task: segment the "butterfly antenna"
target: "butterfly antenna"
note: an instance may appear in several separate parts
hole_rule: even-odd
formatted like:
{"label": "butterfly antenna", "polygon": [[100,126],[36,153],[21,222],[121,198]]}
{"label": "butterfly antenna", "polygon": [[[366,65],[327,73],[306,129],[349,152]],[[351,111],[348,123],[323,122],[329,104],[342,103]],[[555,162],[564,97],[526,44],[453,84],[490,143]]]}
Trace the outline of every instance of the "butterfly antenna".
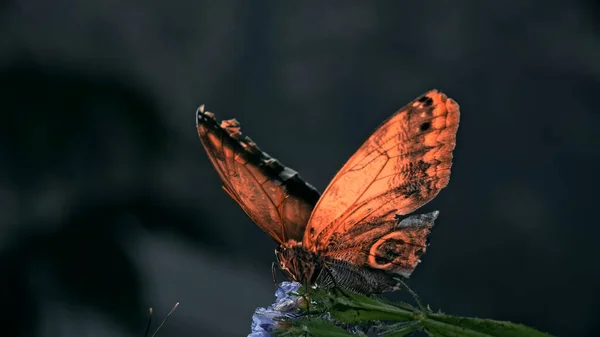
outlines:
{"label": "butterfly antenna", "polygon": [[155,337],[155,336],[157,333],[162,327],[166,322],[173,312],[176,310],[180,303],[178,301],[171,310],[166,316],[158,327],[152,335],[151,337]]}
{"label": "butterfly antenna", "polygon": [[422,312],[422,313],[426,313],[430,311],[432,311],[431,310],[422,305],[422,304],[419,297],[403,280],[397,279],[409,292],[413,297],[419,308]]}
{"label": "butterfly antenna", "polygon": [[144,335],[144,337],[147,337],[151,326],[152,320],[152,318],[153,310],[151,306],[149,309],[149,318],[146,331]]}

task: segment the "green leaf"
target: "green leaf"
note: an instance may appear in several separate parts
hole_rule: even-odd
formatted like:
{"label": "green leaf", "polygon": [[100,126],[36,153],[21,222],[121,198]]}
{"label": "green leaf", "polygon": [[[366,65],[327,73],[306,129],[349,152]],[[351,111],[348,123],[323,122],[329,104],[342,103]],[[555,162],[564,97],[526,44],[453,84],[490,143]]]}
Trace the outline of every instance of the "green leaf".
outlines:
{"label": "green leaf", "polygon": [[550,337],[551,335],[539,331],[527,326],[510,322],[487,319],[460,317],[441,314],[428,313],[422,321],[425,331],[431,336],[449,337],[460,336],[486,337],[490,336],[499,337]]}
{"label": "green leaf", "polygon": [[382,329],[380,327],[379,334],[380,336],[391,337],[402,337],[409,336],[414,332],[422,330],[422,325],[420,321],[413,321],[409,322],[403,322],[389,325]]}
{"label": "green leaf", "polygon": [[310,299],[310,305],[304,320],[308,320],[310,316],[316,313],[329,313],[332,319],[340,323],[355,325],[366,322],[385,321],[387,325],[378,326],[382,336],[393,337],[409,336],[412,332],[421,330],[434,337],[552,337],[550,335],[520,324],[508,322],[477,318],[470,318],[447,315],[442,313],[434,313],[427,309],[420,310],[406,303],[393,304],[345,290],[333,289],[326,291],[322,289],[312,289],[308,295]]}
{"label": "green leaf", "polygon": [[319,289],[310,293],[311,303],[316,303],[315,309],[320,312],[329,312],[335,320],[346,323],[356,323],[377,320],[412,321],[416,319],[415,315],[421,314],[417,310],[406,304],[402,308],[359,294],[345,290],[333,289],[328,292]]}
{"label": "green leaf", "polygon": [[300,336],[323,337],[357,337],[357,335],[348,332],[342,328],[336,326],[332,323],[324,319],[303,317],[298,319],[283,321],[273,332],[273,336],[278,337],[295,337]]}

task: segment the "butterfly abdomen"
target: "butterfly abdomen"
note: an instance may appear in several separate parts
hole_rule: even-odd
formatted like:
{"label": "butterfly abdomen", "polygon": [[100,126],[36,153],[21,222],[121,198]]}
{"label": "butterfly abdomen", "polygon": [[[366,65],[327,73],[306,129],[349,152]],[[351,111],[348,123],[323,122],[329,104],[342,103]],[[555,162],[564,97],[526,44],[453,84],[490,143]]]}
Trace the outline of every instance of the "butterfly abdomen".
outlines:
{"label": "butterfly abdomen", "polygon": [[395,290],[399,288],[399,282],[393,275],[384,271],[361,267],[341,260],[333,260],[323,259],[323,267],[316,281],[316,285],[326,288],[338,287],[363,294],[375,294]]}

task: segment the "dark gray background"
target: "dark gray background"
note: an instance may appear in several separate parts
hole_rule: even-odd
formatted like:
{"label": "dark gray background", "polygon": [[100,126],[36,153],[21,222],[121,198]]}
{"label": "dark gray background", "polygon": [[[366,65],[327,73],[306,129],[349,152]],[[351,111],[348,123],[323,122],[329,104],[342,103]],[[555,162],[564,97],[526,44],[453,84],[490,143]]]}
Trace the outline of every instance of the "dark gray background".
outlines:
{"label": "dark gray background", "polygon": [[597,1],[341,1],[207,1],[9,0],[0,4],[0,87],[2,118],[0,125],[0,312],[2,336],[143,336],[149,305],[160,319],[177,300],[181,305],[160,336],[242,336],[248,333],[253,308],[270,304],[273,299],[270,266],[275,246],[244,214],[225,193],[197,138],[194,119],[196,107],[203,103],[221,119],[236,117],[261,148],[291,167],[320,190],[377,125],[397,109],[431,88],[441,89],[460,103],[462,112],[451,185],[421,211],[441,210],[428,252],[409,282],[427,304],[446,313],[518,321],[561,336],[595,336],[600,334],[599,255],[596,195],[599,169],[600,7]]}

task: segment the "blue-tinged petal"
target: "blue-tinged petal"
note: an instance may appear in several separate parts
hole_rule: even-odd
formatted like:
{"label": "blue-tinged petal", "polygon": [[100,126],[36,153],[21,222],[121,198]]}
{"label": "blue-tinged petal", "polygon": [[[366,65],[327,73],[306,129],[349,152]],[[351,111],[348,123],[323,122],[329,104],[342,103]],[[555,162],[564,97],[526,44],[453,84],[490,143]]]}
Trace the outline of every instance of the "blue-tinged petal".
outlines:
{"label": "blue-tinged petal", "polygon": [[298,306],[301,301],[298,296],[289,293],[294,293],[300,288],[300,284],[296,282],[282,282],[276,292],[276,302],[266,308],[259,307],[255,311],[252,317],[251,329],[252,331],[248,337],[271,337],[270,333],[278,323],[275,319],[280,318],[293,318],[299,315],[298,310]]}
{"label": "blue-tinged petal", "polygon": [[259,331],[255,332],[252,332],[252,333],[247,336],[249,337],[271,337],[271,334],[265,331]]}
{"label": "blue-tinged petal", "polygon": [[275,295],[276,297],[276,303],[284,298],[288,297],[288,293],[292,293],[297,292],[300,287],[300,283],[296,282],[287,282],[287,281],[281,283],[276,291]]}

